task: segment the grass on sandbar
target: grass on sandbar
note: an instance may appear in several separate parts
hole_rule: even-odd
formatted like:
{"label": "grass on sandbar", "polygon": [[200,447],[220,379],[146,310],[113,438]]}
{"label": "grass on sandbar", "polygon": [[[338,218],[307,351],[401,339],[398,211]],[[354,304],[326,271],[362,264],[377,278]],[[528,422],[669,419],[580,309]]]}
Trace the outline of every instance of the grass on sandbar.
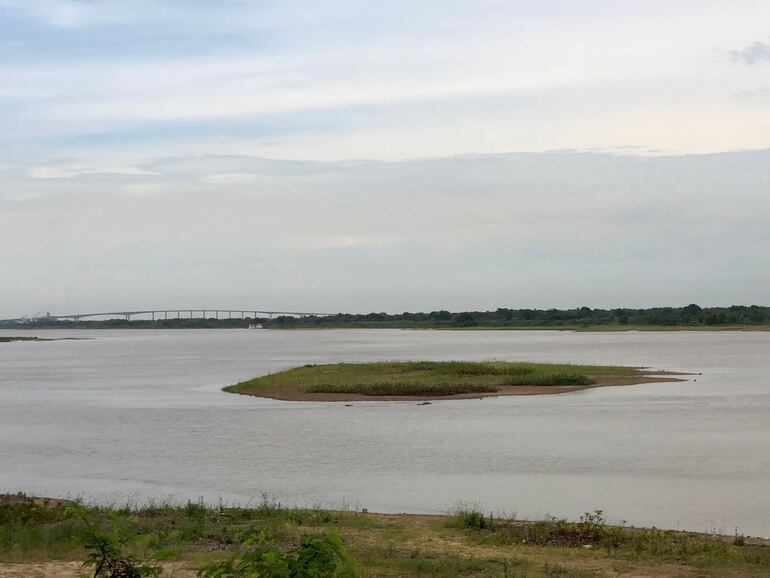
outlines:
{"label": "grass on sandbar", "polygon": [[406,396],[425,397],[480,393],[493,393],[506,386],[589,386],[606,377],[639,377],[641,373],[634,367],[589,366],[489,361],[481,362],[455,361],[410,361],[403,362],[342,363],[304,366],[260,377],[224,388],[227,392],[280,397],[285,396],[298,398],[305,394],[345,394],[371,396]]}
{"label": "grass on sandbar", "polygon": [[435,383],[422,383],[416,382],[385,382],[342,385],[328,384],[310,386],[305,390],[310,393],[324,393],[357,394],[375,396],[441,396],[474,393],[494,393],[498,389],[491,385],[441,382]]}

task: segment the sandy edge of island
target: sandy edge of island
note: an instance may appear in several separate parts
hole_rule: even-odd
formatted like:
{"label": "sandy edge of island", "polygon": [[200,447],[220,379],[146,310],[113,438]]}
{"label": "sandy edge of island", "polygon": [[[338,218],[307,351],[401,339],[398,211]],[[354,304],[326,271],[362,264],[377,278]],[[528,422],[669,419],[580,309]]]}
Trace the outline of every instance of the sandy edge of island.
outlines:
{"label": "sandy edge of island", "polygon": [[382,401],[416,401],[420,402],[446,400],[471,399],[481,399],[490,397],[513,396],[548,395],[567,393],[602,387],[635,385],[647,383],[674,382],[689,381],[681,376],[693,375],[685,373],[665,371],[645,372],[640,367],[640,374],[636,376],[607,376],[597,378],[596,384],[561,386],[499,385],[496,392],[478,392],[441,396],[382,396],[347,393],[316,393],[292,390],[285,391],[278,387],[262,386],[258,392],[236,391],[224,389],[227,393],[286,401],[327,402]]}

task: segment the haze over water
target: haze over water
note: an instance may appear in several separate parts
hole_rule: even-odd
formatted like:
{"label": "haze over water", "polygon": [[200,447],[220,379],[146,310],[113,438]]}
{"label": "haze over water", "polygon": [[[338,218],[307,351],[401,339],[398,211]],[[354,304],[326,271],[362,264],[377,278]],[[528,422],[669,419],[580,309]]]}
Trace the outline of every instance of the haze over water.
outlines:
{"label": "haze over water", "polygon": [[[55,496],[79,496],[98,501],[202,498],[246,503],[270,494],[290,505],[361,506],[373,511],[443,513],[458,500],[479,502],[484,509],[531,518],[550,514],[571,517],[596,508],[607,511],[610,521],[686,529],[770,535],[770,332],[579,333],[540,331],[409,331],[387,330],[266,331],[224,330],[101,330],[97,331],[36,331],[38,337],[92,337],[88,340],[0,343],[0,489]],[[417,402],[315,403],[284,402],[222,393],[220,387],[254,376],[306,363],[408,359],[493,359],[636,365],[699,373],[693,381],[595,389],[572,394],[445,401],[421,407]]]}

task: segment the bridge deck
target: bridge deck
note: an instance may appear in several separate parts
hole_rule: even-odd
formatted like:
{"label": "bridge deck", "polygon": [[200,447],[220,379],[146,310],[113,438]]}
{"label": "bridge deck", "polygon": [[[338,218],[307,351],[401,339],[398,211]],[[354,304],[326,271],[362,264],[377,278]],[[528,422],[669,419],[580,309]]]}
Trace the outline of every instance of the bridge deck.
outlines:
{"label": "bridge deck", "polygon": [[113,316],[112,318],[122,317],[130,320],[131,316],[146,315],[151,315],[154,321],[156,315],[161,314],[166,318],[170,315],[176,314],[176,318],[181,318],[183,314],[192,318],[195,313],[200,313],[202,318],[206,318],[206,313],[211,313],[216,319],[221,314],[227,315],[230,319],[234,315],[238,315],[242,318],[251,313],[255,317],[263,316],[272,317],[276,315],[299,316],[325,316],[336,315],[331,313],[287,311],[271,311],[255,309],[180,308],[171,309],[139,310],[71,314],[67,315],[50,315],[35,317],[26,317],[0,320],[0,322],[32,322],[44,320],[65,320],[69,319],[78,320],[85,318]]}

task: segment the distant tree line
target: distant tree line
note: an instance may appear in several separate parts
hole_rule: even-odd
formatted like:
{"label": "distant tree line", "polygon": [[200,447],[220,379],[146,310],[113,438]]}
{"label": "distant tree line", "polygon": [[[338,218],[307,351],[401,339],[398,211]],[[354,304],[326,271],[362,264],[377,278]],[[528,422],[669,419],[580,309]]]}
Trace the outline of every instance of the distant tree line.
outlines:
{"label": "distant tree line", "polygon": [[[618,308],[612,309],[593,309],[586,307],[571,309],[519,309],[499,308],[493,311],[452,312],[444,310],[421,313],[406,312],[399,314],[376,313],[360,314],[342,314],[320,317],[315,316],[301,317],[282,316],[274,318],[217,319],[213,318],[188,318],[155,320],[135,320],[115,319],[99,321],[41,320],[22,326],[26,328],[240,328],[257,323],[267,328],[461,328],[475,327],[496,328],[513,328],[617,326],[745,326],[770,325],[770,307],[757,306],[701,307],[694,303],[683,307],[668,307],[641,309]],[[18,324],[4,324],[3,328],[19,328]]]}
{"label": "distant tree line", "polygon": [[334,316],[297,318],[289,317],[280,317],[263,322],[266,327],[424,327],[428,328],[455,327],[520,327],[661,326],[761,325],[770,325],[770,307],[752,306],[711,307],[703,308],[694,303],[684,307],[668,307],[641,309],[618,308],[612,309],[593,309],[586,307],[571,309],[519,309],[499,308],[493,311],[480,311],[452,312],[441,310],[428,313],[410,313],[392,314],[380,313],[358,314],[339,314]]}

